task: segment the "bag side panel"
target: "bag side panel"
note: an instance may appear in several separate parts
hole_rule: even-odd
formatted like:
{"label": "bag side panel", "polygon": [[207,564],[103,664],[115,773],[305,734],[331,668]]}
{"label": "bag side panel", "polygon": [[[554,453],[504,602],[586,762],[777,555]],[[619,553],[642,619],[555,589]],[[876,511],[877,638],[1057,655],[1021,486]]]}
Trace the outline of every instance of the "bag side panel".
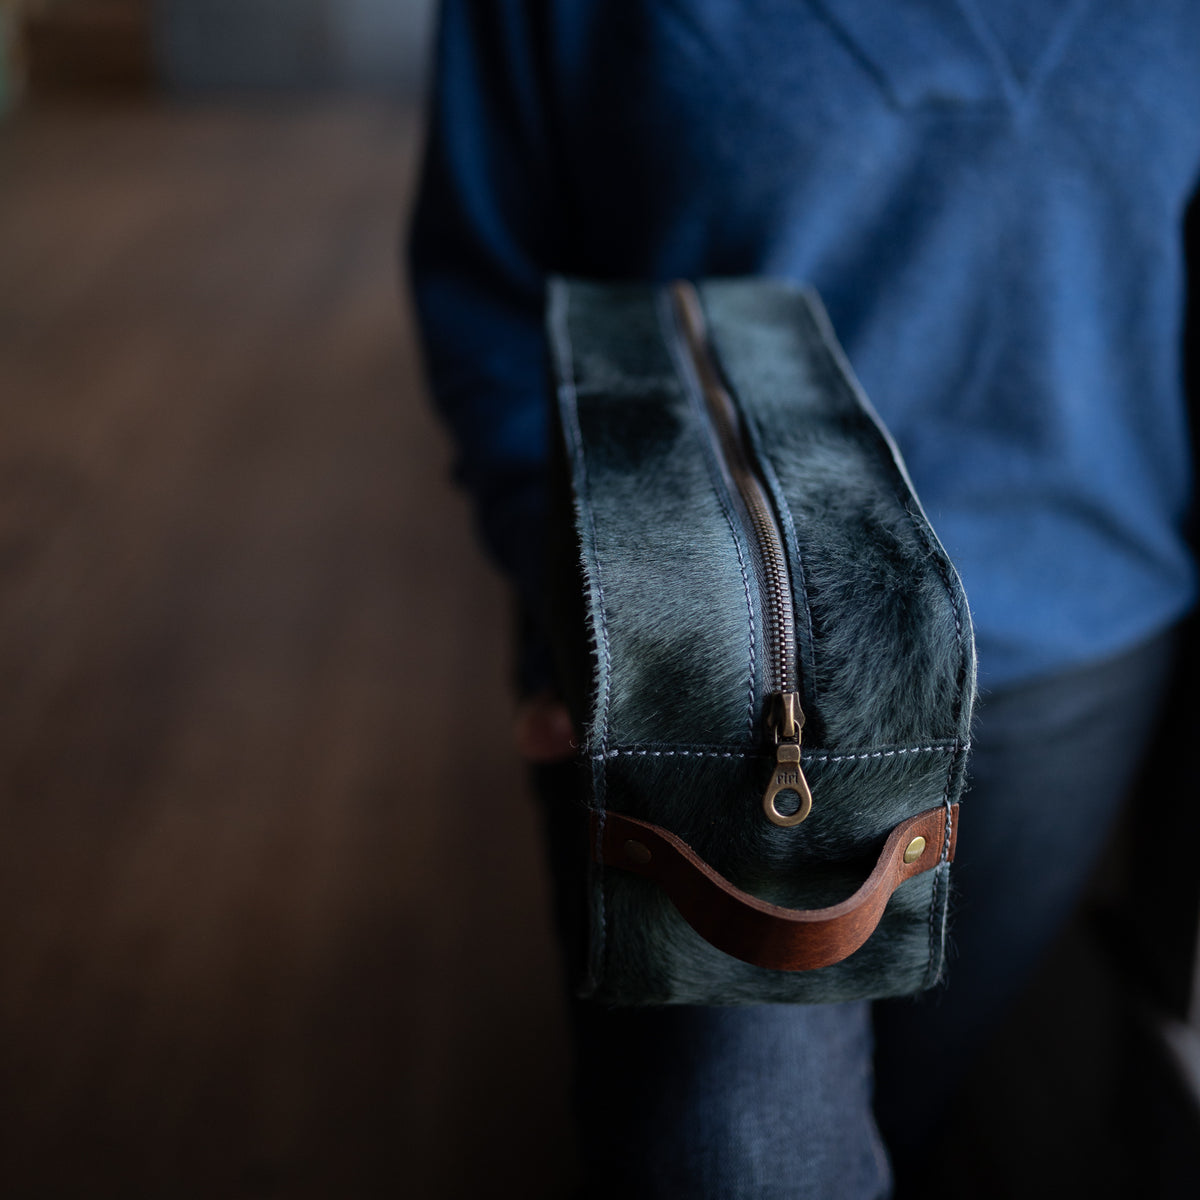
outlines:
{"label": "bag side panel", "polygon": [[[552,286],[549,320],[559,414],[574,497],[575,530],[586,599],[586,626],[595,684],[585,702],[577,697],[572,706],[587,709],[583,724],[592,767],[592,806],[602,812],[606,806],[676,829],[703,796],[679,787],[614,791],[608,784],[606,749],[612,744],[699,741],[747,750],[758,724],[757,656],[763,633],[746,562],[709,476],[695,415],[663,335],[658,295],[649,287],[558,281]],[[611,894],[629,887],[630,876],[594,867],[591,880],[592,986],[614,971],[621,973],[625,929],[612,936]]]}

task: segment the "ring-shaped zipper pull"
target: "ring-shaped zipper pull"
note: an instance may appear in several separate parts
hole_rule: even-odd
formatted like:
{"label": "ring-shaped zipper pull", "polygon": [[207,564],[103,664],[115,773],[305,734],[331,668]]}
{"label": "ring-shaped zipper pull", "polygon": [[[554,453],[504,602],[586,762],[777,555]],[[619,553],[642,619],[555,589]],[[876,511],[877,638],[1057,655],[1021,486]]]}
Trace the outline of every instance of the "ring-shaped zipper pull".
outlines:
{"label": "ring-shaped zipper pull", "polygon": [[[772,722],[777,738],[775,767],[763,798],[764,813],[770,821],[780,827],[793,827],[806,819],[812,809],[812,795],[801,766],[800,741],[804,718],[797,693],[783,693],[777,699],[777,713]],[[798,804],[794,812],[784,813],[778,806],[779,799],[789,793],[795,794]]]}
{"label": "ring-shaped zipper pull", "polygon": [[[781,742],[776,749],[776,763],[771,780],[763,799],[763,808],[768,819],[779,827],[792,827],[805,820],[812,809],[812,795],[800,765],[800,747],[798,742]],[[780,810],[778,803],[780,797],[790,792],[797,797],[799,804],[795,811],[789,814]]]}

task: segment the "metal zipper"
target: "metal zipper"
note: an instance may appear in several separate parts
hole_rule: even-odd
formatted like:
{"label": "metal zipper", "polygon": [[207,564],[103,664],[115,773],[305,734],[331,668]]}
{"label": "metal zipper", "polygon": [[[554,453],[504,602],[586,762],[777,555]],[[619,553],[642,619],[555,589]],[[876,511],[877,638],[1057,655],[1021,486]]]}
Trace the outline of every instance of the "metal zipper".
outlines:
{"label": "metal zipper", "polygon": [[[776,764],[763,798],[764,815],[776,825],[787,827],[801,823],[810,813],[813,799],[800,762],[801,732],[805,721],[797,678],[797,638],[790,577],[782,533],[764,485],[754,463],[735,402],[725,385],[708,341],[705,317],[694,285],[681,280],[670,285],[670,298],[696,377],[715,447],[739,502],[737,508],[755,558],[755,573],[761,584],[768,654],[769,676],[766,721],[776,747]],[[777,803],[790,794],[799,802],[794,812],[784,813]]]}

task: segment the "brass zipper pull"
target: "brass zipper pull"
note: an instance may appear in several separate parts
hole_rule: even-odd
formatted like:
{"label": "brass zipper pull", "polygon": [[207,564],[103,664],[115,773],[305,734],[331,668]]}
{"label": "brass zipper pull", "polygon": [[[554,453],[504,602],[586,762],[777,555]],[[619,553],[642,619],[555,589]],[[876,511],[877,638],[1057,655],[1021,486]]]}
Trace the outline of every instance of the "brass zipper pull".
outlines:
{"label": "brass zipper pull", "polygon": [[[769,820],[780,827],[792,827],[806,819],[812,809],[812,796],[800,763],[801,732],[805,718],[796,692],[777,694],[775,711],[770,718],[776,740],[776,764],[763,799],[764,812]],[[799,805],[791,814],[782,812],[777,805],[778,798],[789,793],[794,794]]]}

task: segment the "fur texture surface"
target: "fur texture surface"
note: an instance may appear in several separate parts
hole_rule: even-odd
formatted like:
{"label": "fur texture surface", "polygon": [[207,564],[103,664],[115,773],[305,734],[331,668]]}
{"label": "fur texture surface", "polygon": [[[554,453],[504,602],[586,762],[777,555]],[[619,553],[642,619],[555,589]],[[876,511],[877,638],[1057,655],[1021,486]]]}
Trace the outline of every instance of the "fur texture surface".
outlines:
{"label": "fur texture surface", "polygon": [[[909,816],[959,799],[975,683],[970,621],[957,577],[923,516],[893,447],[850,376],[818,307],[806,293],[770,281],[712,281],[701,287],[711,341],[742,418],[787,544],[797,619],[802,700],[807,716],[802,762],[815,799],[811,816],[787,830],[764,820],[760,801],[773,758],[765,728],[764,605],[746,539],[712,459],[712,443],[659,288],[555,281],[548,324],[556,369],[563,450],[574,506],[573,554],[557,574],[583,588],[587,672],[568,699],[584,727],[592,784],[588,803],[650,820],[675,832],[730,881],[764,899],[796,908],[822,907],[849,896],[867,876],[890,829]],[[715,950],[693,932],[654,885],[612,867],[592,868],[590,993],[611,1004],[821,1002],[913,992],[936,982],[942,967],[948,866],[944,864],[898,888],[873,938],[844,962],[812,972],[778,972],[741,963]]]}

